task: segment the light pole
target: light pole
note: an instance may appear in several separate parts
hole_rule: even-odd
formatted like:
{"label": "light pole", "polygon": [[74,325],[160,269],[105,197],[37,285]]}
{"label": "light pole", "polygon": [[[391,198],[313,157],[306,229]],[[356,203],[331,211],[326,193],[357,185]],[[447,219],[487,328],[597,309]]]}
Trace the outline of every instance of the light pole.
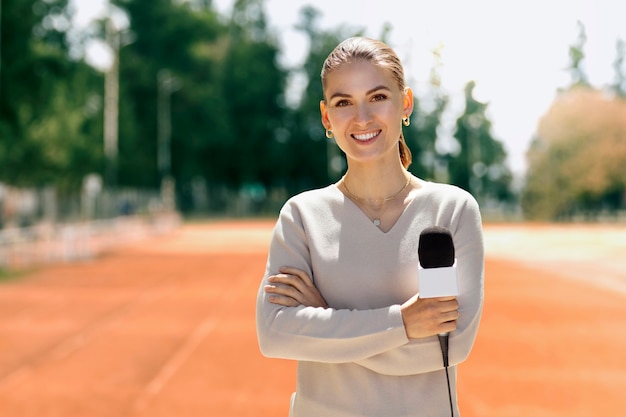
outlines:
{"label": "light pole", "polygon": [[172,75],[170,70],[166,69],[160,69],[157,74],[157,163],[161,184],[161,196],[166,209],[171,210],[175,209],[175,185],[174,180],[171,174],[171,94],[180,88],[180,83],[178,79]]}
{"label": "light pole", "polygon": [[118,126],[119,104],[119,61],[120,35],[119,31],[115,28],[111,19],[107,19],[106,24],[106,40],[112,52],[112,62],[110,67],[105,74],[104,126],[104,150],[106,161],[106,169],[105,176],[107,186],[112,188],[116,186],[117,180],[118,137],[119,130]]}
{"label": "light pole", "polygon": [[[2,31],[1,23],[2,19],[2,1],[0,0],[0,70],[1,71],[2,61],[1,41],[2,41],[1,35]],[[0,91],[0,98],[1,96],[1,89]],[[0,71],[0,75],[1,75],[1,73]],[[0,78],[1,81],[1,77],[0,76]]]}

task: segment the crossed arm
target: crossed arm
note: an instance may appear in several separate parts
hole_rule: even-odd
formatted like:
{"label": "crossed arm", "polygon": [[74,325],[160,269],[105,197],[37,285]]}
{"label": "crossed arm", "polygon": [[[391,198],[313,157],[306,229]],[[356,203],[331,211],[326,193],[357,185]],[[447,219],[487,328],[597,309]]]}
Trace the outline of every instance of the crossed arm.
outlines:
{"label": "crossed arm", "polygon": [[[456,329],[459,312],[459,305],[456,297],[446,297],[423,299],[416,294],[401,305],[401,313],[408,339],[417,339],[437,335],[435,334],[450,332]],[[328,304],[306,272],[295,268],[281,267],[279,273],[268,278],[269,283],[264,288],[270,303],[287,307],[295,307],[299,306],[328,308]]]}

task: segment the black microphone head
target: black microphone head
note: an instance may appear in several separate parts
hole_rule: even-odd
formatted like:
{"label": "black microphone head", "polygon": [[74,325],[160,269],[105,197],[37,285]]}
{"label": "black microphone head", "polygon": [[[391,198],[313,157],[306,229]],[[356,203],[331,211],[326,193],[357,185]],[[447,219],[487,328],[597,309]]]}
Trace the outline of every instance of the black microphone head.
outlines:
{"label": "black microphone head", "polygon": [[450,267],[454,265],[455,257],[455,251],[451,233],[447,228],[438,226],[432,226],[423,230],[419,238],[418,253],[420,265],[424,268],[431,268]]}

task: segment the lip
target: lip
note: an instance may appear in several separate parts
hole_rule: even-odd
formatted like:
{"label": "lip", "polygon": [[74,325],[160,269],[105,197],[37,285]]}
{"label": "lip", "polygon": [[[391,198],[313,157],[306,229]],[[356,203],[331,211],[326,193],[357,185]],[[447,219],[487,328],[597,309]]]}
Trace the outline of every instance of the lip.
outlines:
{"label": "lip", "polygon": [[360,133],[356,134],[356,133],[349,135],[354,139],[359,143],[364,144],[370,143],[380,136],[382,130],[375,130],[377,131],[372,131]]}

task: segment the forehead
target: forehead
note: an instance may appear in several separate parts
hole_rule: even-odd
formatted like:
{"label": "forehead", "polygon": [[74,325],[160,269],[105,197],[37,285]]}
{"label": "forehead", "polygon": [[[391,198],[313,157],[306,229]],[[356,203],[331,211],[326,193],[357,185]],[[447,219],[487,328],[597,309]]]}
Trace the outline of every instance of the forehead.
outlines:
{"label": "forehead", "polygon": [[350,94],[358,94],[359,92],[368,91],[372,88],[378,86],[384,86],[392,90],[400,90],[390,70],[365,60],[356,60],[342,65],[326,74],[325,90],[324,92],[327,97],[337,93]]}

